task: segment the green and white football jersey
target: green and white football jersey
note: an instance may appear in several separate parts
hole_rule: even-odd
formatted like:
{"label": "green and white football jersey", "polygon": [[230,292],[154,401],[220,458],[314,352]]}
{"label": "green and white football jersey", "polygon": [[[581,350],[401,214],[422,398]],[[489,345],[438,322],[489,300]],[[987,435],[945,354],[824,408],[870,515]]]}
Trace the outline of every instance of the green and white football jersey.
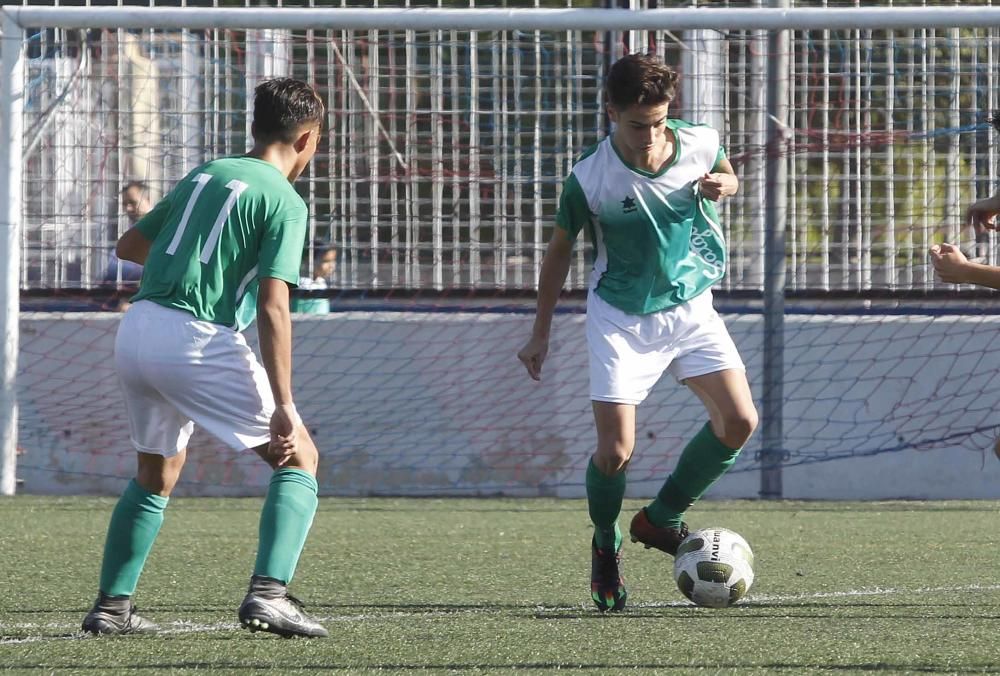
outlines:
{"label": "green and white football jersey", "polygon": [[556,221],[574,240],[582,228],[587,227],[595,249],[590,288],[608,303],[629,314],[646,314],[670,308],[692,299],[724,277],[727,250],[714,203],[698,194],[697,181],[704,173],[712,171],[725,156],[717,130],[671,118],[665,124],[676,133],[677,147],[672,163],[654,174],[626,164],[609,136],[583,153],[563,185]]}
{"label": "green and white football jersey", "polygon": [[199,319],[241,330],[252,322],[256,314],[256,293],[260,277],[273,277],[297,286],[307,227],[307,209],[305,203],[277,167],[263,160],[240,156],[210,161],[191,172],[135,226],[153,243],[144,267],[139,293],[132,300],[148,300],[167,307],[188,311]]}

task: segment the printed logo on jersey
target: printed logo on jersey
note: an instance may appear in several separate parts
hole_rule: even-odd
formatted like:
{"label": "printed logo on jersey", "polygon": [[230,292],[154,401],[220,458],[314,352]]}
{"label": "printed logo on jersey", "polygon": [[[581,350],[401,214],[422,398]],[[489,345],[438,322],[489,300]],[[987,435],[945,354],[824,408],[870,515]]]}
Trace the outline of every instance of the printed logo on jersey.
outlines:
{"label": "printed logo on jersey", "polygon": [[692,250],[703,263],[702,274],[709,279],[714,281],[722,278],[725,273],[725,244],[723,232],[717,221],[717,216],[714,208],[708,200],[696,192],[696,198],[697,208],[693,222],[690,241]]}
{"label": "printed logo on jersey", "polygon": [[621,201],[623,209],[622,208],[623,213],[631,213],[636,211],[637,209],[635,201],[631,196],[627,196],[626,198]]}

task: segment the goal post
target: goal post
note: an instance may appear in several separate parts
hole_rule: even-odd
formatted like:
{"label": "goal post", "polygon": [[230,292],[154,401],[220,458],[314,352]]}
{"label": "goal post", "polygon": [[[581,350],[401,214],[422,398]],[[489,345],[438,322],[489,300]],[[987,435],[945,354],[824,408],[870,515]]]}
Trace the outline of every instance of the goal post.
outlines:
{"label": "goal post", "polygon": [[16,483],[17,423],[17,400],[16,377],[19,343],[19,309],[22,202],[21,158],[23,125],[23,37],[21,28],[13,17],[0,10],[0,114],[0,187],[0,337],[3,341],[3,360],[0,369],[0,495],[14,495]]}
{"label": "goal post", "polygon": [[520,30],[571,30],[594,31],[729,29],[773,31],[777,30],[904,29],[964,27],[974,28],[997,24],[1000,20],[1000,7],[966,6],[925,7],[783,8],[736,9],[732,8],[627,9],[565,8],[425,8],[403,7],[362,9],[342,7],[328,8],[241,8],[19,7],[5,6],[4,10],[18,26],[45,26],[66,28],[261,29],[424,30],[497,31]]}
{"label": "goal post", "polygon": [[[55,315],[20,311],[18,291],[99,293],[107,231],[127,227],[117,209],[118,191],[140,165],[158,195],[203,158],[245,150],[253,80],[285,74],[319,81],[330,102],[329,147],[298,184],[311,204],[310,238],[339,251],[336,296],[346,294],[336,317],[298,319],[296,363],[322,430],[349,429],[360,440],[331,464],[366,477],[349,486],[327,476],[327,490],[417,493],[580,494],[578,467],[590,443],[579,335],[546,397],[524,394],[509,370],[531,303],[503,309],[532,292],[561,183],[578,153],[607,132],[599,85],[609,63],[628,50],[654,48],[673,57],[686,75],[717,68],[710,86],[684,88],[678,112],[719,123],[742,182],[740,195],[724,203],[724,228],[733,253],[719,297],[765,399],[763,427],[732,473],[768,475],[758,494],[782,497],[782,468],[943,447],[955,441],[982,447],[993,390],[974,379],[982,399],[970,413],[954,379],[936,387],[915,370],[896,337],[915,342],[921,357],[982,373],[994,357],[980,347],[967,365],[960,344],[947,348],[939,337],[958,310],[942,305],[961,296],[969,315],[955,320],[957,334],[968,340],[993,321],[976,314],[981,297],[937,284],[924,254],[930,241],[963,239],[960,208],[996,178],[997,155],[985,116],[997,104],[1000,6],[598,10],[590,8],[179,8],[2,6],[0,85],[0,328],[5,338],[0,400],[0,493],[14,492],[17,419],[30,426],[32,444],[58,452],[72,474],[115,478],[123,463],[103,450],[81,458],[103,436],[73,431],[80,427],[106,432],[114,424],[80,403],[92,396],[115,397],[107,358],[114,317],[99,313]],[[669,396],[650,403],[679,427],[647,422],[642,443],[671,449],[630,466],[646,492],[674,461],[686,430],[701,423],[702,409]],[[206,484],[221,475],[234,491],[251,470],[227,460],[197,471]],[[567,283],[577,302],[587,283],[587,261],[580,246]],[[441,301],[440,317],[393,299],[421,292]],[[360,397],[338,418],[317,403],[333,393]],[[377,412],[379,388],[388,385],[404,420]],[[875,379],[896,388],[895,399],[857,400]],[[466,406],[465,410],[435,429],[433,406]],[[864,311],[850,316],[834,301],[839,297],[864,297]],[[579,303],[557,321],[580,333]],[[476,379],[449,379],[450,358]],[[808,298],[788,316],[783,305],[789,296]],[[555,400],[552,434],[540,412]],[[898,306],[908,299],[919,301],[904,322]],[[981,256],[996,263],[995,241],[988,240]],[[367,307],[351,303],[369,295],[383,300]],[[405,454],[416,441],[423,447],[414,459]],[[35,475],[50,470],[25,461]],[[424,343],[408,345],[409,329]]]}

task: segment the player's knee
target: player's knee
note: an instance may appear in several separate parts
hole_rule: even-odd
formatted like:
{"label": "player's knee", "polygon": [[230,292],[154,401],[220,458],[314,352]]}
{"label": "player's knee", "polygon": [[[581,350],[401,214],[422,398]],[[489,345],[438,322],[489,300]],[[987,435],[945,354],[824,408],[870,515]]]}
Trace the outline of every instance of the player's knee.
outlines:
{"label": "player's knee", "polygon": [[607,476],[613,476],[625,470],[632,454],[632,447],[624,444],[616,444],[606,449],[598,449],[594,456],[594,463],[598,470]]}
{"label": "player's knee", "polygon": [[136,481],[140,487],[151,493],[163,496],[169,496],[179,479],[186,455],[186,448],[178,454],[167,458],[155,454],[139,453],[136,477]]}
{"label": "player's knee", "polygon": [[755,408],[744,410],[735,411],[724,418],[723,425],[724,429],[720,440],[726,445],[735,449],[742,448],[749,440],[758,425],[758,415]]}
{"label": "player's knee", "polygon": [[140,487],[149,492],[157,495],[166,496],[170,495],[178,480],[178,476],[166,472],[158,471],[154,468],[140,468],[137,473],[136,480]]}

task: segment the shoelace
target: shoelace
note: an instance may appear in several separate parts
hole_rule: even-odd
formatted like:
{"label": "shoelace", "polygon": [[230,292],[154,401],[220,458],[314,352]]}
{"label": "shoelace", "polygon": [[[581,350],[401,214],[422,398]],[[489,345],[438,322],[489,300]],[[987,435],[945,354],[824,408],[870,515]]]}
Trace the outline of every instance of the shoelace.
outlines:
{"label": "shoelace", "polygon": [[123,630],[135,629],[139,628],[137,624],[133,624],[133,618],[137,616],[138,612],[138,608],[134,605],[129,608],[122,626]]}
{"label": "shoelace", "polygon": [[294,605],[298,610],[303,611],[305,610],[305,604],[299,599],[286,591],[285,595],[286,599]]}

